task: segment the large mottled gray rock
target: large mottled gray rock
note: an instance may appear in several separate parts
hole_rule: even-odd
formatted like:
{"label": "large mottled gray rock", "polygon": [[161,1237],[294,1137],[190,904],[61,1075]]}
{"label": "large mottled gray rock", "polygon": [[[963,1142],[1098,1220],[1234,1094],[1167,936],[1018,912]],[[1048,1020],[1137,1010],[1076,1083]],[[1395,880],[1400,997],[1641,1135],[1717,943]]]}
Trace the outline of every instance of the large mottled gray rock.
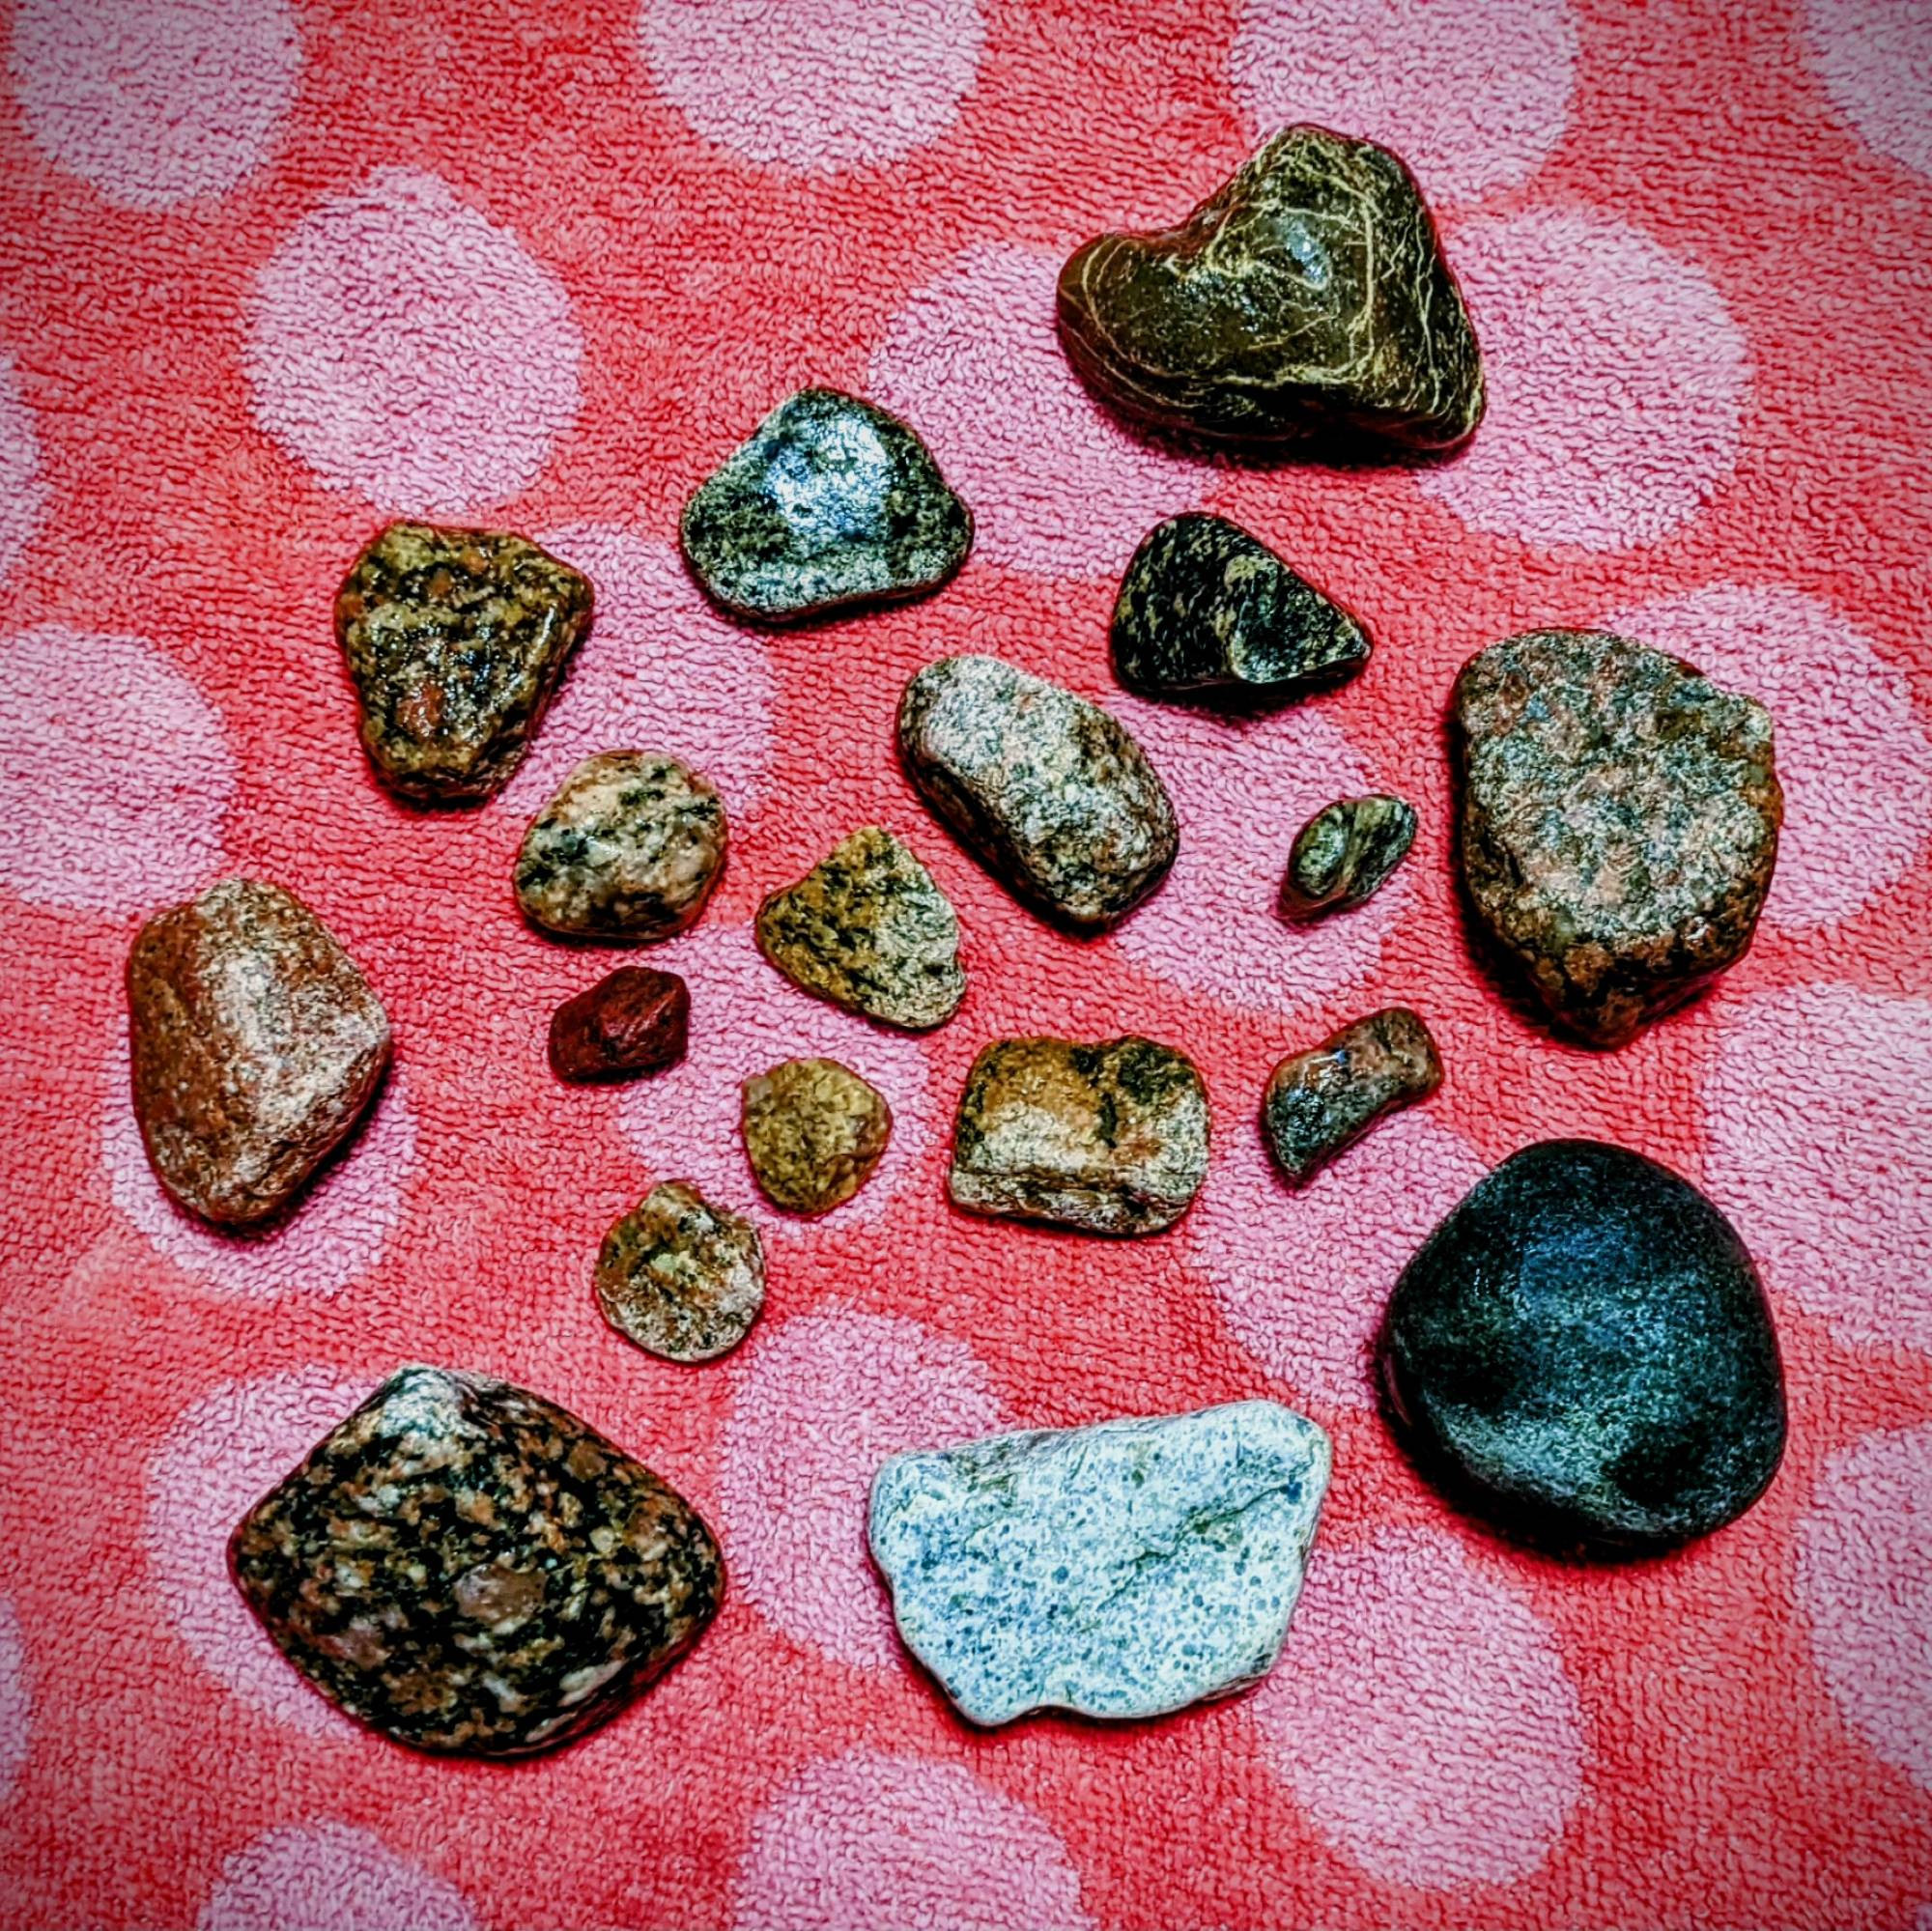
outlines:
{"label": "large mottled gray rock", "polygon": [[1157,774],[1126,728],[1100,707],[993,657],[967,654],[940,660],[920,671],[906,686],[897,716],[898,747],[906,771],[940,818],[1016,895],[1058,923],[1084,933],[1115,924],[1152,891],[1174,862],[1179,838],[1172,804]]}
{"label": "large mottled gray rock", "polygon": [[898,1455],[881,1467],[870,1491],[869,1536],[904,1641],[967,1718],[990,1726],[1045,1707],[1110,1718],[1151,1718],[1250,1686],[1273,1667],[1298,1596],[1331,1466],[1330,1440],[1316,1424],[1272,1402],[1250,1400],[1185,1414],[993,1436],[946,1451]]}

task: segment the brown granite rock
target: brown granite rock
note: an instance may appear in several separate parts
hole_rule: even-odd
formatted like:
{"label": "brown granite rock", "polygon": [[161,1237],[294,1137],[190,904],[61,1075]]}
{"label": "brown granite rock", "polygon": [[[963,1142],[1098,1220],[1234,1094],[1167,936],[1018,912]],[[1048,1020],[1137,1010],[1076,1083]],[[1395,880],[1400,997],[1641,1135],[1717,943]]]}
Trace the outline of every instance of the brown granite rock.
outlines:
{"label": "brown granite rock", "polygon": [[1266,1088],[1262,1116],[1264,1132],[1279,1168],[1291,1184],[1300,1185],[1384,1115],[1428,1097],[1439,1088],[1444,1074],[1435,1042],[1421,1017],[1405,1008],[1383,1008],[1343,1028],[1313,1049],[1286,1058],[1274,1068]]}
{"label": "brown granite rock", "polygon": [[694,1187],[682,1182],[664,1182],[611,1227],[602,1242],[594,1282],[603,1314],[614,1328],[649,1352],[680,1362],[700,1362],[722,1355],[743,1340],[763,1306],[765,1283],[762,1244],[755,1229],[745,1219],[710,1206]]}
{"label": "brown granite rock", "polygon": [[835,1060],[818,1058],[788,1061],[744,1082],[742,1126],[748,1156],[759,1187],[775,1206],[802,1215],[821,1214],[852,1198],[872,1175],[889,1142],[893,1122],[887,1101],[867,1082]]}
{"label": "brown granite rock", "polygon": [[384,1009],[354,962],[308,907],[278,886],[237,877],[218,884],[197,900],[157,914],[139,930],[127,971],[134,1110],[153,1168],[172,1198],[219,1226],[239,1227],[265,1222],[283,1210],[355,1124],[374,1096],[388,1062],[391,1036]]}
{"label": "brown granite rock", "polygon": [[1617,1046],[1735,962],[1748,947],[1774,871],[1782,809],[1769,713],[1754,699],[1723,691],[1683,662],[1608,633],[1551,630],[1523,634],[1488,648],[1463,667],[1452,699],[1452,733],[1461,781],[1458,849],[1474,916],[1555,1018],[1599,1045]]}
{"label": "brown granite rock", "polygon": [[632,1078],[664,1070],[682,1060],[687,1049],[690,1001],[687,984],[679,976],[644,968],[622,966],[557,1008],[549,1032],[549,1061],[557,1077],[576,1084]]}
{"label": "brown granite rock", "polygon": [[1279,897],[1282,916],[1295,923],[1363,903],[1385,884],[1408,851],[1417,827],[1417,813],[1406,802],[1392,796],[1377,794],[1337,801],[1312,815],[1294,838]]}
{"label": "brown granite rock", "polygon": [[515,771],[573,652],[590,625],[593,596],[588,581],[526,538],[504,532],[396,523],[384,529],[357,558],[335,599],[335,629],[360,701],[362,742],[378,773],[391,789],[417,802],[436,804],[478,802],[500,788]]}
{"label": "brown granite rock", "polygon": [[663,1480],[560,1407],[502,1381],[423,1366],[402,1368],[242,1519],[230,1543],[230,1565],[242,1594],[288,1660],[330,1701],[399,1743],[433,1753],[513,1758],[554,1747],[605,1722],[692,1646],[717,1610],[724,1583],[720,1549],[703,1521]]}
{"label": "brown granite rock", "polygon": [[519,902],[530,921],[557,933],[612,940],[656,941],[675,936],[696,921],[724,868],[727,842],[726,814],[709,781],[666,753],[612,750],[581,762],[530,825],[521,847],[514,876]]}
{"label": "brown granite rock", "polygon": [[1169,1047],[1132,1036],[1092,1045],[1045,1036],[996,1040],[977,1056],[959,1104],[949,1187],[953,1203],[973,1212],[1039,1221],[1103,1234],[1141,1235],[1160,1232],[1180,1218],[1204,1180],[1208,1165],[1209,1120],[1206,1090],[1192,1062]]}

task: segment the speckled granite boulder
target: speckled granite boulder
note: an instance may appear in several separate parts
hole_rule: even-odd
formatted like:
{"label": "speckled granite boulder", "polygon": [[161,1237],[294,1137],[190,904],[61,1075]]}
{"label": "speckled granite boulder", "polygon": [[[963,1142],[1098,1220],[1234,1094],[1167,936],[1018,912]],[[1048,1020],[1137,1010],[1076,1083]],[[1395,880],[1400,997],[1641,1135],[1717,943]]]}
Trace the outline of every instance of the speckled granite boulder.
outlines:
{"label": "speckled granite boulder", "polygon": [[788,1061],[744,1082],[742,1090],[742,1130],[749,1160],[759,1188],[776,1207],[805,1216],[824,1213],[851,1199],[873,1174],[889,1141],[893,1123],[890,1109],[882,1094],[850,1069],[828,1058]]}
{"label": "speckled granite boulder", "polygon": [[966,1718],[983,1725],[1001,1724],[1037,1709],[1064,1709],[1101,1718],[1151,1718],[1248,1687],[1273,1667],[1295,1604],[1332,1465],[1329,1440],[1317,1425],[1272,1402],[1251,1400],[1184,1414],[993,1436],[946,1451],[898,1455],[882,1466],[870,1490],[869,1536],[904,1641]]}
{"label": "speckled granite boulder", "polygon": [[517,858],[514,886],[524,913],[535,923],[561,934],[615,940],[657,941],[675,936],[696,921],[723,870],[728,842],[724,807],[708,781],[666,753],[614,750],[582,761],[531,823]]}
{"label": "speckled granite boulder", "polygon": [[1298,125],[1277,135],[1178,227],[1150,233],[1102,235],[1075,253],[1060,275],[1058,305],[1063,341],[1075,370],[1111,407],[1152,426],[1236,443],[1276,442],[1319,435],[1406,450],[1447,450],[1470,436],[1484,412],[1485,391],[1478,344],[1419,189],[1403,161],[1379,146]]}
{"label": "speckled granite boulder", "polygon": [[1237,525],[1217,516],[1188,513],[1158,525],[1141,543],[1123,579],[1110,625],[1111,655],[1116,674],[1126,689],[1154,697],[1234,689],[1275,697],[1330,687],[1357,671],[1370,656],[1371,642],[1357,618],[1304,581],[1268,548]]}
{"label": "speckled granite boulder", "polygon": [[1283,917],[1297,922],[1362,904],[1385,884],[1409,850],[1418,823],[1413,807],[1393,796],[1376,794],[1334,802],[1312,816],[1294,838],[1279,897]]}
{"label": "speckled granite boulder", "polygon": [[1769,714],[1755,700],[1722,691],[1683,662],[1606,633],[1546,630],[1515,637],[1479,653],[1459,675],[1452,703],[1452,735],[1462,781],[1458,850],[1474,915],[1556,1019],[1597,1044],[1617,1046],[1731,965],[1747,950],[1774,872],[1782,809]]}
{"label": "speckled granite boulder", "polygon": [[1172,1226],[1189,1207],[1208,1171],[1209,1118],[1206,1090],[1192,1062],[1169,1047],[1132,1036],[1091,1044],[1047,1037],[1003,1039],[987,1045],[975,1060],[957,1111],[949,1190],[954,1204],[973,1212],[1042,1222],[1109,1235],[1151,1235]]}
{"label": "speckled granite boulder", "polygon": [[241,1592],[287,1659],[329,1700],[401,1744],[435,1753],[511,1758],[552,1748],[602,1724],[689,1649],[714,1615],[724,1584],[719,1548],[696,1513],[653,1473],[564,1410],[509,1383],[415,1365],[399,1371],[245,1517],[231,1538],[230,1562]]}
{"label": "speckled granite boulder", "polygon": [[664,1070],[683,1060],[688,1044],[690,1000],[687,982],[678,976],[644,968],[621,967],[559,1006],[553,1016],[548,1036],[548,1060],[558,1078],[574,1083],[595,1083],[633,1078]]}
{"label": "speckled granite boulder", "polygon": [[921,1032],[941,1025],[954,1013],[965,994],[966,979],[958,960],[959,925],[952,906],[917,857],[887,829],[868,825],[853,833],[797,883],[765,898],[755,919],[755,940],[767,959],[804,990],[852,1011],[898,1028]]}
{"label": "speckled granite boulder", "polygon": [[1390,1419],[1420,1466],[1455,1499],[1523,1538],[1561,1548],[1627,1552],[1664,1548],[1721,1527],[1745,1512],[1769,1485],[1783,1452],[1787,1426],[1781,1369],[1770,1310],[1749,1255],[1720,1211],[1676,1174],[1627,1150],[1586,1141],[1551,1141],[1525,1148],[1492,1172],[1439,1225],[1402,1275],[1387,1309],[1378,1353]]}
{"label": "speckled granite boulder", "polygon": [[808,388],[788,397],[691,497],[680,523],[685,558],[707,594],[740,616],[781,623],[863,605],[913,598],[937,588],[959,568],[972,543],[972,515],[946,484],[928,450],[908,424],[867,402],[832,390]]}
{"label": "speckled granite boulder", "polygon": [[1062,688],[991,657],[965,654],[941,660],[921,670],[906,686],[897,718],[898,747],[906,771],[940,819],[1016,895],[1054,921],[1080,932],[1105,930],[1142,901],[1164,877],[1178,851],[1179,832],[1171,802],[1155,771],[1130,734],[1111,715]]}
{"label": "speckled granite boulder", "polygon": [[1273,1068],[1261,1113],[1264,1132],[1278,1166],[1291,1184],[1300,1185],[1388,1113],[1428,1097],[1439,1088],[1443,1074],[1437,1048],[1423,1020],[1406,1008],[1390,1007],[1344,1027],[1313,1049],[1286,1058]]}
{"label": "speckled granite boulder", "polygon": [[605,1235],[595,1268],[595,1288],[605,1319],[623,1335],[651,1353],[679,1362],[706,1361],[727,1352],[743,1339],[762,1309],[766,1289],[761,1238],[749,1221],[708,1204],[694,1186],[673,1181],[658,1184],[639,1206],[619,1218]]}
{"label": "speckled granite boulder", "polygon": [[520,763],[572,653],[590,624],[593,599],[589,581],[521,535],[397,522],[383,530],[357,559],[335,599],[335,629],[361,704],[361,739],[379,775],[391,789],[418,803],[474,803],[501,788]]}
{"label": "speckled granite boulder", "polygon": [[277,886],[237,877],[218,884],[197,900],[157,914],[136,935],[127,969],[134,1113],[154,1170],[174,1200],[213,1223],[234,1228],[264,1222],[283,1211],[363,1116],[389,1062],[390,1031],[384,1009],[354,962],[307,906]]}

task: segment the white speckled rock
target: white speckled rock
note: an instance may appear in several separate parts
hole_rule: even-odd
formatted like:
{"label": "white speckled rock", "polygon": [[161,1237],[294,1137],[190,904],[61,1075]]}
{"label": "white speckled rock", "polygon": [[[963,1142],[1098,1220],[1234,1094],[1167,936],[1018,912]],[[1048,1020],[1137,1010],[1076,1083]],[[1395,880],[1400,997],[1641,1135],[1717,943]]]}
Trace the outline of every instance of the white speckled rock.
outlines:
{"label": "white speckled rock", "polygon": [[1247,1687],[1273,1667],[1300,1589],[1332,1461],[1329,1439],[1318,1425],[1275,1403],[1251,1400],[1175,1416],[1118,1420],[1081,1429],[999,1434],[945,1451],[905,1453],[886,1462],[871,1485],[870,1548],[891,1587],[899,1633],[966,1718],[984,1726],[1003,1723],[1036,1709],[1060,1708],[1105,1719],[1153,1717]]}

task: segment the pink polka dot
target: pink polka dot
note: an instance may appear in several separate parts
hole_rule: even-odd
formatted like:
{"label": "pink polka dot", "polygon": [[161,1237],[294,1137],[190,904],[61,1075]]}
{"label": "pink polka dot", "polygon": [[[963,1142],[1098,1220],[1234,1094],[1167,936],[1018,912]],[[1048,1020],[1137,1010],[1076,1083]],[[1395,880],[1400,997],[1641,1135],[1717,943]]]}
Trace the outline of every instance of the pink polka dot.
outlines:
{"label": "pink polka dot", "polygon": [[150,643],[48,625],[0,641],[0,819],[9,829],[0,842],[0,882],[32,902],[113,915],[144,911],[193,895],[212,881],[223,866],[220,824],[234,788],[236,771],[219,717],[191,683]]}
{"label": "pink polka dot", "polygon": [[1204,471],[1143,444],[1104,417],[1069,370],[1055,334],[1055,289],[1060,257],[997,245],[970,248],[900,311],[871,360],[870,378],[877,399],[906,415],[931,447],[949,480],[974,508],[977,549],[996,562],[1041,576],[1108,576],[1120,573],[1150,525],[1197,502]]}
{"label": "pink polka dot", "polygon": [[1475,1567],[1452,1535],[1387,1527],[1353,1547],[1318,1547],[1282,1659],[1250,1705],[1271,1769],[1289,1785],[1318,1830],[1377,1879],[1430,1888],[1513,1881],[1533,1872],[1548,1857],[1583,1789],[1582,1714],[1553,1633],[1514,1591]]}
{"label": "pink polka dot", "polygon": [[902,1658],[884,1589],[870,1562],[866,1541],[867,1498],[879,1465],[894,1453],[969,1439],[998,1427],[1002,1410],[983,1368],[966,1346],[901,1318],[837,1309],[792,1319],[754,1338],[742,1369],[724,1433],[722,1488],[725,1543],[732,1576],[761,1611],[788,1636],[839,1662],[861,1667],[883,1667]]}
{"label": "pink polka dot", "polygon": [[401,1859],[369,1832],[330,1820],[271,1829],[224,1862],[220,1879],[198,1918],[198,1931],[476,1931],[477,1921],[459,1892],[448,1883]]}
{"label": "pink polka dot", "polygon": [[102,1154],[114,1205],[164,1258],[198,1286],[222,1296],[247,1300],[331,1296],[371,1270],[401,1215],[404,1189],[415,1160],[415,1126],[401,1075],[393,1069],[373,1112],[286,1222],[262,1235],[221,1233],[176,1207],[156,1178],[133,1116],[126,1049],[121,1048],[106,1068],[107,1100],[103,1115]]}
{"label": "pink polka dot", "polygon": [[24,1635],[13,1603],[0,1597],[0,1803],[10,1797],[28,1757],[31,1699],[27,1678]]}
{"label": "pink polka dot", "polygon": [[1250,0],[1231,58],[1236,96],[1264,135],[1293,123],[1309,122],[1378,142],[1402,156],[1432,196],[1463,201],[1522,181],[1535,171],[1565,132],[1578,42],[1566,0],[1504,0],[1478,8],[1444,6],[1437,0]]}
{"label": "pink polka dot", "polygon": [[1424,1238],[1487,1170],[1465,1139],[1416,1111],[1383,1122],[1305,1187],[1292,1193],[1274,1172],[1254,1122],[1235,1122],[1223,1136],[1201,1199],[1182,1226],[1194,1264],[1206,1273],[1233,1332],[1266,1369],[1297,1393],[1358,1410],[1374,1406],[1369,1351],[1390,1291]]}
{"label": "pink polka dot", "polygon": [[1747,341],[1700,267],[1669,252],[1637,229],[1579,210],[1544,210],[1457,229],[1450,249],[1482,340],[1491,397],[1486,421],[1461,459],[1422,475],[1419,486],[1473,527],[1536,546],[1614,550],[1655,541],[1692,517],[1735,466],[1748,362]]}
{"label": "pink polka dot", "polygon": [[1804,0],[1804,36],[1814,68],[1835,106],[1873,149],[1924,174],[1932,174],[1932,11],[1907,0]]}
{"label": "pink polka dot", "polygon": [[753,1823],[751,1845],[737,1883],[734,1922],[739,1931],[906,1931],[906,1927],[947,1927],[947,1931],[1083,1931],[1093,1922],[1081,1907],[1079,1877],[1062,1842],[1031,1809],[956,1766],[863,1750],[809,1766],[770,1800]]}
{"label": "pink polka dot", "polygon": [[384,510],[449,515],[509,497],[531,483],[578,413],[582,338],[563,287],[512,235],[459,200],[436,176],[393,167],[377,172],[357,192],[329,197],[300,222],[261,274],[247,334],[246,362],[258,422],[331,487],[356,491]]}
{"label": "pink polka dot", "polygon": [[20,396],[14,360],[0,350],[0,573],[6,572],[39,528],[49,494],[41,476],[39,445],[32,412]]}
{"label": "pink polka dot", "polygon": [[758,636],[723,618],[706,603],[672,550],[615,528],[583,524],[544,535],[541,543],[592,580],[596,602],[592,632],[577,655],[527,757],[502,796],[503,809],[533,816],[578,762],[598,752],[624,747],[668,751],[706,775],[720,788],[729,813],[750,809],[761,797],[771,757],[774,687],[766,645]]}
{"label": "pink polka dot", "polygon": [[22,110],[34,140],[49,157],[123,206],[152,211],[232,187],[270,157],[294,97],[302,57],[296,13],[289,0],[20,0],[14,18],[12,62]]}
{"label": "pink polka dot", "polygon": [[1719,585],[1628,610],[1605,620],[1607,627],[1685,658],[1721,684],[1757,696],[1774,714],[1777,769],[1786,796],[1786,817],[1765,917],[1775,926],[1803,932],[1852,916],[1908,871],[1932,825],[1932,743],[1914,711],[1908,681],[1881,659],[1871,642],[1825,604],[1788,587]]}
{"label": "pink polka dot", "polygon": [[1798,1595],[1808,1618],[1813,1658],[1843,1718],[1880,1756],[1932,1791],[1932,1428],[1870,1434],[1829,1460],[1799,1535]]}
{"label": "pink polka dot", "polygon": [[830,9],[814,0],[645,0],[639,26],[641,50],[656,83],[700,135],[755,163],[782,162],[801,169],[831,169],[895,159],[939,137],[952,126],[976,76],[984,32],[979,0],[843,0]]}
{"label": "pink polka dot", "polygon": [[372,1385],[319,1366],[255,1380],[223,1383],[185,1411],[149,1466],[147,1539],[151,1578],[172,1628],[202,1664],[232,1692],[268,1716],[310,1734],[345,1740],[359,1734],[357,1727],[306,1683],[281,1655],[245,1604],[227,1571],[227,1540],[246,1511],[298,1465],[310,1449],[372,1391]]}
{"label": "pink polka dot", "polygon": [[1364,906],[1318,921],[1291,926],[1277,913],[1278,895],[1293,836],[1310,815],[1332,801],[1377,788],[1370,764],[1336,725],[1320,713],[1295,709],[1243,719],[1116,697],[1107,704],[1138,737],[1171,791],[1181,829],[1179,856],[1168,879],[1151,900],[1123,924],[1110,942],[1142,966],[1181,985],[1254,1009],[1293,1015],[1369,977],[1410,896],[1406,866]]}
{"label": "pink polka dot", "polygon": [[1820,982],[1758,996],[1735,1010],[1703,1090],[1708,1134],[1707,1183],[1730,1214],[1772,1287],[1822,1318],[1851,1341],[1886,1348],[1902,1344],[1932,1353],[1932,1003],[1880,996],[1844,985]]}
{"label": "pink polka dot", "polygon": [[[768,1241],[782,1231],[876,1219],[915,1175],[930,1137],[926,1051],[918,1039],[892,1034],[799,991],[759,956],[749,927],[712,923],[649,953],[650,964],[685,976],[691,989],[692,1020],[689,1052],[678,1067],[626,1091],[619,1113],[626,1134],[649,1164],[654,1179],[688,1179],[720,1205],[754,1213]],[[803,1057],[836,1058],[872,1085],[885,1098],[894,1118],[890,1144],[872,1177],[851,1201],[810,1224],[780,1215],[762,1200],[746,1160],[740,1125],[742,1081],[783,1061]]]}

